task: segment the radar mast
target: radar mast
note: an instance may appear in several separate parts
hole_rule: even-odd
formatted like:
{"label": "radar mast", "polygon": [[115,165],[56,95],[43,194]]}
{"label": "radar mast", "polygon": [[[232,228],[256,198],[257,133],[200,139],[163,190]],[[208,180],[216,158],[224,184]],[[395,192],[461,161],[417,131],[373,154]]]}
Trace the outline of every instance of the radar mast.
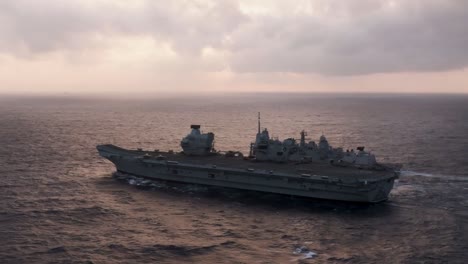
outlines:
{"label": "radar mast", "polygon": [[262,133],[261,132],[261,128],[260,117],[260,112],[258,112],[258,134]]}

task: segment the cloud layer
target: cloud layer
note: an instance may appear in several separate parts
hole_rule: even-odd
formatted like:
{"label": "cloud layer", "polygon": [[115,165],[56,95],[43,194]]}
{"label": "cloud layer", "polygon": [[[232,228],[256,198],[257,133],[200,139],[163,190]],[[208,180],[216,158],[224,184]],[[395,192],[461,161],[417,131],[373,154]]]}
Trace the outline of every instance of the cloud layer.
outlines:
{"label": "cloud layer", "polygon": [[99,1],[23,0],[5,0],[0,2],[0,53],[31,58],[38,54],[46,54],[54,52],[80,52],[84,50],[104,51],[111,48],[114,38],[152,38],[157,45],[167,44],[171,51],[181,58],[196,60],[208,51],[217,54],[216,58],[224,70],[240,73],[253,73],[260,72],[338,75],[360,75],[376,73],[442,71],[465,68],[468,64],[468,0],[403,0],[385,1],[353,0],[347,1],[331,0],[291,1],[287,4],[283,1],[154,1],[147,0],[133,1],[103,0]]}

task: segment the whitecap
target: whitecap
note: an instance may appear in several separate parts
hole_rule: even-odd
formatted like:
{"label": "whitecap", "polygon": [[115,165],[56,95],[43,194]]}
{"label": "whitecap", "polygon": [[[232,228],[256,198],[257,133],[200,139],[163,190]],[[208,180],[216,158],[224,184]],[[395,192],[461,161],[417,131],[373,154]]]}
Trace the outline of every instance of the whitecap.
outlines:
{"label": "whitecap", "polygon": [[304,259],[310,259],[315,257],[316,255],[317,257],[317,253],[312,251],[310,251],[304,254]]}
{"label": "whitecap", "polygon": [[316,252],[310,250],[306,247],[304,246],[300,246],[302,247],[298,247],[294,250],[293,254],[297,254],[295,255],[301,254],[303,255],[303,259],[309,259],[313,258],[318,255]]}

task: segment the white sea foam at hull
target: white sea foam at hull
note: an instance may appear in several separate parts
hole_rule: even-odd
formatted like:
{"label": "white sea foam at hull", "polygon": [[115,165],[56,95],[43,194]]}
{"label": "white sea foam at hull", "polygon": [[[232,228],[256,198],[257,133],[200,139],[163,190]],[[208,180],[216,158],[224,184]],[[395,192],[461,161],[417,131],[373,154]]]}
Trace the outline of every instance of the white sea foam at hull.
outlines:
{"label": "white sea foam at hull", "polygon": [[434,174],[421,172],[411,171],[402,170],[401,172],[400,170],[400,177],[413,176],[430,177],[435,178],[439,178],[447,180],[460,181],[468,181],[468,176],[464,176],[458,175],[460,176],[454,175]]}
{"label": "white sea foam at hull", "polygon": [[421,176],[430,177],[434,177],[434,175],[429,173],[418,172],[414,171],[410,171],[402,170],[401,172],[400,170],[400,175],[403,176]]}

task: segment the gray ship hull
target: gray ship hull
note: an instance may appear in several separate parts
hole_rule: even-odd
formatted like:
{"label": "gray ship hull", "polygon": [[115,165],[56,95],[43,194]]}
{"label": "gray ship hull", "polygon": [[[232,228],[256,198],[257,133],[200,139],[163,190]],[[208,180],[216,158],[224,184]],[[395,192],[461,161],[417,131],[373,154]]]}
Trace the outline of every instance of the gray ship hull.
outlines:
{"label": "gray ship hull", "polygon": [[[112,145],[100,145],[96,147],[100,155],[115,164],[117,171],[124,173],[146,178],[169,181],[225,187],[273,193],[333,200],[374,203],[387,200],[397,175],[392,172],[379,177],[356,177],[344,176],[334,173],[327,175],[323,173],[319,174],[300,174],[254,168],[240,168],[236,166],[216,165],[211,161],[203,163],[199,161],[195,162],[188,157],[176,160],[158,159],[147,154],[149,152],[125,150]],[[242,161],[248,165],[250,161]]]}

